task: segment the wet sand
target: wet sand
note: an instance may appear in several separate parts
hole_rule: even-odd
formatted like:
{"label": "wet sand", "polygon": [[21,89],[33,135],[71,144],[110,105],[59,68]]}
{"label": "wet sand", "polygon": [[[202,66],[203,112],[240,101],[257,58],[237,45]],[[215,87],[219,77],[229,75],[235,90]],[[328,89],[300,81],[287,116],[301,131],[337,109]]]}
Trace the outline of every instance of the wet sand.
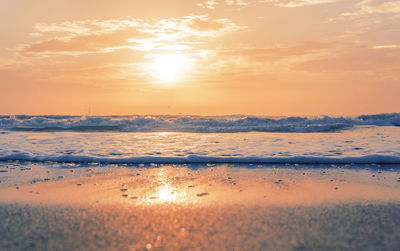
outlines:
{"label": "wet sand", "polygon": [[143,250],[150,249],[161,250],[192,249],[227,250],[396,250],[400,244],[400,187],[398,167],[355,166],[345,167],[323,167],[273,166],[263,167],[243,165],[193,166],[158,165],[151,167],[113,167],[107,170],[102,167],[91,167],[66,169],[50,167],[33,167],[22,175],[14,176],[21,167],[3,173],[0,194],[0,250]]}

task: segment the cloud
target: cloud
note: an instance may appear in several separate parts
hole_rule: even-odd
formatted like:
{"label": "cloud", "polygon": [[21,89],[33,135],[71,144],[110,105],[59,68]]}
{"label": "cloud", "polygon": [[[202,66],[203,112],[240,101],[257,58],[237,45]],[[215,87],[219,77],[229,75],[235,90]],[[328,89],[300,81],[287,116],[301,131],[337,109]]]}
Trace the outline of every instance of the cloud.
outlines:
{"label": "cloud", "polygon": [[260,2],[269,3],[271,3],[277,6],[282,7],[287,7],[292,8],[296,7],[309,6],[323,4],[338,2],[342,1],[344,0],[260,0]]}
{"label": "cloud", "polygon": [[102,52],[113,50],[120,48],[133,46],[136,43],[129,42],[129,39],[146,38],[146,34],[139,32],[135,29],[127,29],[125,30],[120,30],[109,33],[105,33],[85,35],[78,35],[67,38],[57,38],[41,41],[27,45],[22,46],[19,51],[22,55],[29,56],[44,54],[53,54],[76,55],[91,53]]}
{"label": "cloud", "polygon": [[246,6],[249,4],[243,0],[225,0],[225,2],[224,0],[225,4],[230,5],[242,6]]}
{"label": "cloud", "polygon": [[93,20],[73,21],[54,23],[41,23],[34,26],[32,42],[18,45],[9,51],[10,56],[5,59],[0,58],[0,69],[15,71],[23,70],[33,78],[48,83],[72,84],[77,83],[84,85],[115,86],[109,88],[135,88],[139,86],[146,89],[144,83],[152,82],[148,67],[157,55],[179,53],[184,53],[186,57],[195,61],[199,59],[200,64],[204,63],[203,53],[208,49],[209,43],[214,40],[219,44],[219,37],[247,28],[239,25],[226,18],[212,18],[207,15],[189,15],[175,18],[168,18],[157,20],[128,19],[114,20]]}
{"label": "cloud", "polygon": [[235,32],[246,27],[236,25],[235,23],[226,18],[220,19],[210,19],[208,15],[190,15],[179,18],[175,18],[163,19],[153,24],[144,24],[140,30],[159,37],[161,39],[166,39],[170,40],[187,38],[189,37],[193,38],[206,37],[215,37],[223,34],[229,32]]}
{"label": "cloud", "polygon": [[207,38],[220,36],[226,33],[232,32],[245,28],[237,25],[228,19],[212,19],[205,15],[191,15],[178,18],[172,18],[164,19],[151,23],[140,20],[91,20],[45,24],[38,24],[33,28],[35,29],[34,36],[39,38],[44,37],[45,39],[28,44],[19,45],[15,49],[20,55],[29,56],[69,55],[73,56],[91,53],[107,52],[123,48],[129,48],[133,50],[178,50],[191,48],[195,43]]}
{"label": "cloud", "polygon": [[204,1],[196,4],[198,5],[198,6],[205,9],[209,9],[214,10],[215,8],[216,3],[217,5],[217,1],[213,0],[206,0],[208,1]]}
{"label": "cloud", "polygon": [[400,48],[400,45],[391,44],[389,45],[377,45],[371,47],[374,49],[395,49]]}
{"label": "cloud", "polygon": [[358,15],[361,14],[373,14],[377,13],[378,14],[395,13],[399,13],[400,11],[400,1],[383,1],[369,0],[366,0],[362,1],[358,4],[359,8],[360,9],[352,14]]}
{"label": "cloud", "polygon": [[[292,69],[311,72],[330,72],[335,73],[358,72],[364,72],[370,74],[377,74],[380,72],[391,72],[391,74],[387,74],[386,77],[393,77],[399,79],[400,65],[400,47],[390,47],[390,49],[384,49],[385,47],[372,48],[367,46],[359,48],[350,47],[343,51],[339,51],[315,60],[310,60],[306,62],[301,62],[295,65]],[[381,75],[382,79],[385,75]]]}
{"label": "cloud", "polygon": [[206,9],[215,10],[217,5],[224,6],[235,6],[244,7],[248,5],[249,4],[247,1],[243,0],[218,0],[220,1],[214,0],[207,0],[197,3],[197,6],[202,7],[200,8]]}
{"label": "cloud", "polygon": [[259,77],[275,78],[278,76],[290,76],[294,73],[292,66],[301,62],[306,62],[313,59],[318,58],[327,53],[336,44],[332,43],[304,42],[303,43],[289,44],[280,47],[264,48],[240,48],[232,49],[222,48],[216,51],[210,51],[207,56],[208,63],[203,65],[203,71],[208,71],[210,75],[218,75],[226,79],[227,78],[235,82],[235,78],[240,79]]}
{"label": "cloud", "polygon": [[294,45],[271,48],[263,48],[265,49],[256,48],[232,50],[223,50],[220,55],[239,57],[246,58],[247,60],[260,62],[267,61],[274,61],[274,62],[282,60],[293,57],[299,58],[301,56],[309,55],[319,53],[323,50],[327,49],[333,46],[333,43],[306,42]]}
{"label": "cloud", "polygon": [[[354,20],[364,18],[368,18],[372,15],[391,15],[400,13],[400,1],[392,1],[370,0],[362,0],[354,6],[355,10],[353,11],[343,13],[337,18],[331,20],[331,21],[344,20]],[[373,19],[368,22],[374,21],[372,22],[379,22],[380,20]]]}

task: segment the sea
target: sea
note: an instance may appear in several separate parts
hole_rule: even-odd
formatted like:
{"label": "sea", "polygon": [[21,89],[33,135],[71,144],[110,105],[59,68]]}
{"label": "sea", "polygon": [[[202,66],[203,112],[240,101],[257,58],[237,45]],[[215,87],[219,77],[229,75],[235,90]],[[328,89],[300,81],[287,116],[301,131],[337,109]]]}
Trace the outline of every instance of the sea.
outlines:
{"label": "sea", "polygon": [[328,116],[310,117],[277,117],[234,115],[224,116],[141,115],[121,116],[58,116],[0,115],[0,163],[42,163],[91,163],[114,164],[180,164],[203,163],[207,164],[224,163],[271,164],[275,163],[286,164],[400,164],[400,113],[365,115],[353,117],[332,117]]}

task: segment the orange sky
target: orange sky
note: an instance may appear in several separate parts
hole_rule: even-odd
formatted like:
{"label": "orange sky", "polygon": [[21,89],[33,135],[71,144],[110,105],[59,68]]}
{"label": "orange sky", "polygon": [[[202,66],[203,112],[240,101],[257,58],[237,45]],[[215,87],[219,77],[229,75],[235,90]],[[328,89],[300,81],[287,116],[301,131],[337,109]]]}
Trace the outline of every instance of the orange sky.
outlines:
{"label": "orange sky", "polygon": [[364,0],[180,0],[114,1],[104,0],[12,0],[0,0],[0,114],[87,114],[90,106],[91,114],[200,114],[205,115],[228,114],[279,115],[350,115],[400,111],[400,10],[400,1]]}

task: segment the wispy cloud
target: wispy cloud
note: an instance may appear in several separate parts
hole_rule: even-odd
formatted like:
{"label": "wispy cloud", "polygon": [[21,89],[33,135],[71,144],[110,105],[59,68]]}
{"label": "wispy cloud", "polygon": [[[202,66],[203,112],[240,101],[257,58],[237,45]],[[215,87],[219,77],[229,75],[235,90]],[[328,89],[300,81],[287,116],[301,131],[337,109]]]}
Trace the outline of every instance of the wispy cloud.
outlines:
{"label": "wispy cloud", "polygon": [[[351,11],[342,13],[338,18],[332,19],[332,21],[343,20],[355,20],[363,18],[371,18],[371,15],[391,15],[400,13],[400,1],[392,1],[370,0],[362,0],[356,4],[353,8],[355,10]],[[372,19],[368,22],[378,22],[381,20]]]}
{"label": "wispy cloud", "polygon": [[224,0],[225,4],[230,5],[242,6],[246,6],[249,4],[246,1],[242,0],[225,0],[225,2]]}
{"label": "wispy cloud", "polygon": [[[395,73],[400,71],[400,65],[397,63],[400,62],[400,47],[396,46],[377,46],[372,48],[368,46],[356,47],[348,45],[346,50],[339,50],[334,53],[329,54],[317,59],[306,61],[308,62],[302,62],[294,65],[293,69],[311,72],[338,73],[352,73],[356,72],[368,74],[369,77],[375,76],[382,79],[393,78],[399,80],[399,74]],[[385,72],[389,73],[391,74],[381,74]]]}
{"label": "wispy cloud", "polygon": [[73,22],[67,22],[48,24],[41,24],[35,25],[35,37],[44,37],[48,38],[33,43],[20,45],[14,49],[24,56],[35,56],[55,54],[68,55],[78,55],[92,53],[112,51],[123,48],[128,48],[134,50],[152,50],[156,49],[171,50],[178,50],[190,48],[197,43],[201,42],[203,38],[217,37],[226,33],[232,32],[245,28],[237,25],[228,19],[211,19],[206,15],[190,15],[185,17],[164,19],[151,23],[140,20],[89,20]]}
{"label": "wispy cloud", "polygon": [[282,7],[287,7],[292,8],[296,7],[309,6],[323,4],[338,2],[342,1],[344,0],[260,0],[260,2],[267,3],[271,3],[277,6]]}
{"label": "wispy cloud", "polygon": [[308,55],[318,53],[322,50],[332,47],[333,43],[306,42],[297,44],[270,48],[263,48],[265,49],[257,48],[240,49],[232,50],[222,50],[221,54],[225,55],[245,57],[246,58],[257,61],[277,61],[285,59],[289,57],[294,57],[298,58],[303,55]]}
{"label": "wispy cloud", "polygon": [[204,0],[196,4],[203,9],[206,9],[215,10],[217,5],[222,6],[228,7],[229,6],[233,6],[244,7],[248,5],[249,4],[247,0]]}
{"label": "wispy cloud", "polygon": [[[30,76],[37,76],[38,80],[50,83],[82,83],[82,85],[102,85],[106,86],[115,85],[115,90],[128,83],[131,88],[151,82],[153,77],[147,67],[162,55],[185,53],[186,59],[195,61],[199,58],[199,66],[208,60],[204,56],[207,50],[214,51],[218,49],[210,49],[208,43],[218,40],[222,36],[242,30],[247,27],[238,25],[227,18],[212,18],[207,15],[189,15],[187,16],[150,21],[139,19],[94,20],[72,21],[56,23],[41,23],[34,26],[32,37],[33,42],[26,43],[15,46],[10,52],[14,53],[13,57],[4,59],[0,58],[0,69],[14,74],[21,69],[29,69]],[[198,71],[204,69],[200,66]]]}
{"label": "wispy cloud", "polygon": [[205,9],[209,9],[214,10],[216,5],[217,5],[217,1],[213,0],[208,0],[206,1],[205,1],[197,3],[198,6]]}
{"label": "wispy cloud", "polygon": [[395,49],[400,48],[400,45],[390,44],[392,45],[377,45],[371,47],[374,49]]}

